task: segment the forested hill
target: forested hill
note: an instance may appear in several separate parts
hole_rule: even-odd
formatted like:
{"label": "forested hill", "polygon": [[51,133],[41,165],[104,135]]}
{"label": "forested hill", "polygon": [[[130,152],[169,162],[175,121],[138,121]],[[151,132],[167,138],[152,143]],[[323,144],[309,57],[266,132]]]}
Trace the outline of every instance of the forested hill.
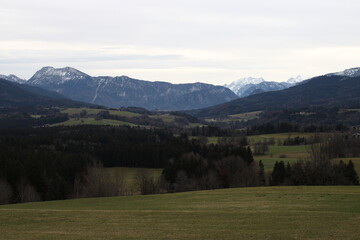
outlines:
{"label": "forested hill", "polygon": [[80,107],[91,106],[91,104],[84,103],[78,102],[68,99],[60,94],[48,90],[42,89],[38,87],[19,84],[2,79],[0,79],[0,108],[9,107],[48,107],[52,106],[63,107]]}
{"label": "forested hill", "polygon": [[360,106],[360,76],[353,77],[334,75],[326,75],[313,78],[302,84],[286,89],[279,91],[261,93],[244,98],[238,99],[222,104],[203,109],[202,109],[187,112],[197,117],[224,117],[231,114],[235,114],[247,112],[259,111],[276,110],[293,109],[306,108],[318,106],[331,107],[340,107],[344,108]]}

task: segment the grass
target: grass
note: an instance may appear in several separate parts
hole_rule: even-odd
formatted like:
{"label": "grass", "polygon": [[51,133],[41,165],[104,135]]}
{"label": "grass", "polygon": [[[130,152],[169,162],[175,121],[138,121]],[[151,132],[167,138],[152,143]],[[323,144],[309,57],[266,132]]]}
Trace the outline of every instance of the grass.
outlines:
{"label": "grass", "polygon": [[34,114],[30,115],[32,117],[30,118],[38,119],[42,117],[43,117],[43,115],[39,115]]}
{"label": "grass", "polygon": [[154,114],[156,115],[151,115],[148,117],[155,119],[161,119],[166,123],[171,123],[175,122],[175,120],[177,117],[173,115],[167,114]]}
{"label": "grass", "polygon": [[299,159],[295,158],[287,158],[271,157],[267,156],[269,155],[266,155],[262,156],[254,156],[254,160],[258,161],[262,160],[263,165],[264,163],[264,168],[266,172],[271,172],[273,169],[276,161],[281,162],[279,161],[284,161],[285,165],[286,164],[289,162],[290,164],[294,163]]}
{"label": "grass", "polygon": [[230,115],[227,116],[227,118],[217,119],[205,119],[205,121],[210,122],[223,122],[240,121],[248,121],[250,120],[259,118],[259,116],[262,111],[256,111],[254,112],[249,112],[236,114]]}
{"label": "grass", "polygon": [[289,146],[285,146],[279,145],[281,146],[276,145],[272,145],[270,146],[269,147],[269,154],[277,155],[286,154],[290,156],[290,155],[294,157],[301,157],[305,154],[307,153],[306,146],[307,145],[299,145]]}
{"label": "grass", "polygon": [[51,125],[54,126],[65,126],[84,125],[103,125],[118,126],[122,126],[126,125],[131,126],[137,126],[137,125],[132,123],[116,120],[109,119],[105,119],[97,120],[93,118],[70,118],[70,119],[64,122],[63,122]]}
{"label": "grass", "polygon": [[[275,145],[269,145],[269,151],[264,155],[258,156],[254,156],[254,160],[258,161],[262,160],[266,171],[271,171],[276,161],[284,161],[285,163],[289,162],[291,163],[296,162],[300,158],[304,158],[308,157],[308,153],[306,149],[306,145],[285,146],[281,145]],[[286,139],[289,135],[286,133],[281,133],[277,134],[272,134],[260,135],[252,136],[248,137],[250,144],[261,141],[268,138],[274,138],[276,143],[276,139]],[[207,137],[208,144],[217,144],[220,137]],[[290,133],[290,136],[293,137],[299,136],[302,137],[311,136],[311,134],[305,133]],[[190,139],[198,139],[198,136],[190,136]],[[281,157],[281,155],[285,155],[285,158]]]}
{"label": "grass", "polygon": [[49,239],[53,240],[64,239],[78,240],[83,239],[104,239],[108,240],[117,239],[197,239],[221,239],[225,240],[236,239],[287,239],[359,239],[360,233],[360,191],[359,187],[332,186],[330,187],[272,187],[229,189],[157,195],[86,199],[32,203],[0,206],[0,225],[1,239],[18,240]]}
{"label": "grass", "polygon": [[257,142],[262,141],[265,139],[269,139],[274,138],[276,142],[277,139],[283,140],[289,137],[294,138],[298,136],[299,137],[310,137],[314,135],[314,133],[306,133],[292,132],[290,133],[284,133],[268,134],[256,135],[252,136],[248,136],[249,141],[253,143],[253,142]]}
{"label": "grass", "polygon": [[[207,144],[217,144],[220,137],[206,137],[207,139]],[[190,136],[189,139],[199,139],[199,137],[197,136]]]}
{"label": "grass", "polygon": [[62,113],[66,113],[70,115],[80,114],[84,109],[87,113],[92,115],[97,114],[101,111],[109,111],[110,114],[120,116],[132,118],[130,117],[136,117],[141,116],[141,114],[127,111],[113,110],[100,109],[88,108],[68,108],[61,110]]}
{"label": "grass", "polygon": [[[269,146],[269,151],[264,155],[258,156],[254,156],[254,160],[258,161],[262,160],[266,172],[270,172],[273,168],[276,161],[284,161],[286,165],[287,162],[292,163],[296,162],[299,158],[308,158],[307,146],[305,145],[286,146],[274,144]],[[248,140],[250,144],[252,144],[273,138],[274,138],[276,144],[279,140],[281,141],[289,137],[293,138],[298,136],[301,137],[309,137],[313,135],[313,133],[298,133],[295,132],[291,133],[285,133],[267,134],[251,136],[248,136]]]}
{"label": "grass", "polygon": [[254,119],[259,118],[260,113],[262,113],[262,111],[257,111],[253,112],[249,112],[243,113],[238,114],[228,115],[229,118],[235,120],[242,120],[246,121]]}

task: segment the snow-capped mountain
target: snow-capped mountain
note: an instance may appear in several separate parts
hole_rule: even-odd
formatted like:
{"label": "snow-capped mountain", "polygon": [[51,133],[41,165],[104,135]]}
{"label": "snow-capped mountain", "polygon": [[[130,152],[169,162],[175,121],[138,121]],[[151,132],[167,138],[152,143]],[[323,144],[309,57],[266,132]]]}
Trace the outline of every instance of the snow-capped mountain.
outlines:
{"label": "snow-capped mountain", "polygon": [[[326,108],[330,111],[335,108],[348,109],[358,108],[360,100],[360,77],[359,72],[360,68],[355,68],[344,71],[315,77],[301,82],[292,87],[278,91],[265,92],[260,94],[255,94],[247,97],[241,98],[219,105],[194,111],[187,112],[197,117],[208,118],[213,118],[224,117],[229,115],[257,111],[275,111],[289,109],[298,110],[302,110],[307,108],[312,109],[311,112],[320,107]],[[311,117],[306,120],[311,123],[320,119],[324,118],[324,122],[333,123],[334,119],[325,114],[322,116],[318,114],[316,118]],[[297,118],[296,116],[293,121],[298,121]],[[301,122],[303,119],[299,118]]]}
{"label": "snow-capped mountain", "polygon": [[355,77],[356,77],[360,76],[360,69],[358,66],[357,68],[353,68],[347,69],[346,70],[334,73],[326,74],[329,76],[335,75],[338,76]]}
{"label": "snow-capped mountain", "polygon": [[300,75],[298,75],[298,76],[290,78],[285,82],[288,83],[289,83],[294,85],[303,81],[304,80],[302,76]]}
{"label": "snow-capped mountain", "polygon": [[12,74],[5,76],[7,75],[1,75],[0,73],[0,79],[4,79],[12,82],[20,83],[22,83],[20,84],[25,83],[26,80],[20,78]]}
{"label": "snow-capped mountain", "polygon": [[236,94],[239,96],[241,96],[243,92],[247,90],[246,85],[252,86],[266,81],[264,79],[260,77],[261,78],[246,77],[248,78],[243,78],[235,81],[229,84],[223,86],[228,88],[231,90]]}
{"label": "snow-capped mountain", "polygon": [[37,86],[60,93],[74,100],[103,105],[109,107],[128,107],[130,106],[146,108],[152,110],[156,109],[161,110],[182,110],[202,108],[229,101],[238,98],[232,91],[224,87],[201,83],[185,84],[173,84],[166,82],[153,82],[133,79],[126,76],[114,77],[92,77],[75,69],[69,67],[57,69],[50,67],[45,67],[37,72],[26,84]]}
{"label": "snow-capped mountain", "polygon": [[67,81],[74,80],[79,80],[83,79],[90,78],[90,76],[73,68],[69,67],[62,68],[56,69],[52,67],[48,66],[49,67],[44,67],[35,73],[32,78],[29,79],[27,83],[33,85],[43,85],[41,86],[50,85],[60,85],[66,83]]}
{"label": "snow-capped mountain", "polygon": [[243,78],[238,80],[231,83],[232,84],[225,85],[223,85],[231,90],[240,97],[244,97],[255,94],[263,92],[272,91],[276,91],[288,88],[295,85],[303,80],[301,76],[300,75],[294,78],[291,78],[285,82],[272,82],[266,81],[262,78],[251,78],[253,77]]}

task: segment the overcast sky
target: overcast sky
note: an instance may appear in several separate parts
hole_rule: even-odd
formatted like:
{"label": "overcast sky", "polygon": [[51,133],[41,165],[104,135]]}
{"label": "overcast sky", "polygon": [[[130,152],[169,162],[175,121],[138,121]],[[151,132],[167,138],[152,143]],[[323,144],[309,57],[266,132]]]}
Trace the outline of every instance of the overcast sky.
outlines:
{"label": "overcast sky", "polygon": [[45,0],[0,0],[0,73],[5,74],[13,73],[23,78],[29,78],[43,66],[65,67],[70,66],[94,76],[103,75],[125,75],[135,78],[153,81],[157,80],[178,83],[198,81],[221,85],[228,83],[243,77],[262,77],[270,81],[284,81],[299,74],[305,77],[310,77],[353,67],[360,67],[360,0],[354,0],[217,0],[126,0],[70,0],[53,1]]}

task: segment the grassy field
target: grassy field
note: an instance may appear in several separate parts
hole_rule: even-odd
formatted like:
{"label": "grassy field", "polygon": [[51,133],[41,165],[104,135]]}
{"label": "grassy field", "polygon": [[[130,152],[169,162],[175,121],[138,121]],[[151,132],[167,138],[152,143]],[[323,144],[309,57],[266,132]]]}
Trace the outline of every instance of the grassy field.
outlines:
{"label": "grassy field", "polygon": [[[83,124],[92,125],[107,125],[118,126],[127,125],[132,126],[151,127],[151,125],[146,125],[148,126],[134,124],[128,122],[136,122],[135,117],[148,117],[154,119],[158,119],[161,124],[161,120],[166,126],[181,125],[184,127],[191,127],[204,126],[199,123],[188,123],[187,125],[183,125],[177,122],[178,118],[182,122],[186,121],[184,117],[172,115],[167,113],[153,113],[150,115],[145,115],[128,111],[120,110],[97,109],[93,108],[64,108],[66,109],[61,109],[61,113],[67,113],[70,119],[68,121],[52,125],[53,126],[66,125],[64,126],[79,125],[85,125]],[[103,120],[95,121],[94,116],[102,111],[108,111],[112,115],[123,117],[125,118],[124,121],[110,120],[107,119]],[[80,117],[80,114],[84,111],[87,113]]]}
{"label": "grassy field", "polygon": [[212,239],[216,240],[245,239],[315,239],[319,240],[340,239],[359,239],[360,233],[360,187],[355,187],[335,186],[337,187],[274,187],[229,189],[172,194],[72,200],[32,203],[0,206],[0,238],[10,240],[31,240],[39,239],[48,240],[69,239],[73,240],[88,239],[104,239],[108,240],[115,239]]}
{"label": "grassy field", "polygon": [[314,135],[314,133],[303,133],[293,132],[291,133],[284,133],[268,134],[256,135],[252,136],[248,136],[248,139],[251,143],[256,142],[262,141],[265,139],[269,139],[274,138],[276,142],[277,139],[283,140],[289,137],[294,138],[298,136],[299,137],[310,137]]}
{"label": "grassy field", "polygon": [[123,176],[126,186],[132,187],[134,185],[137,174],[139,174],[139,172],[144,171],[149,174],[149,176],[156,178],[160,177],[163,169],[157,168],[135,168],[119,167],[115,167],[113,168],[107,168],[108,171],[115,173],[117,173]]}
{"label": "grassy field", "polygon": [[158,114],[154,115],[150,115],[149,117],[155,119],[162,119],[164,122],[169,123],[173,123],[175,121],[176,117],[176,116],[168,114]]}
{"label": "grassy field", "polygon": [[210,122],[223,122],[240,121],[248,121],[250,120],[259,118],[260,113],[262,113],[262,111],[257,111],[253,112],[249,112],[237,114],[229,115],[228,114],[227,118],[217,119],[205,119],[205,121]]}
{"label": "grassy field", "polygon": [[261,111],[256,111],[254,112],[241,113],[239,114],[228,115],[229,118],[233,120],[241,120],[246,121],[254,119],[259,118],[259,115],[263,112]]}
{"label": "grassy field", "polygon": [[308,157],[308,152],[307,154],[306,146],[302,145],[296,146],[283,146],[271,145],[273,146],[269,146],[269,152],[264,155],[258,156],[254,156],[254,159],[258,161],[262,160],[262,161],[264,165],[265,171],[272,171],[275,163],[277,161],[281,161],[292,163],[296,162],[299,159]]}
{"label": "grassy field", "polygon": [[[104,111],[104,109],[85,108],[67,108],[61,110],[62,113],[66,113],[70,115],[79,114],[84,110],[88,113],[86,114],[97,114],[101,111]],[[127,117],[134,117],[141,116],[141,114],[127,111],[113,110],[105,110],[108,111],[112,115],[122,116]]]}
{"label": "grassy field", "polygon": [[[293,163],[299,159],[308,157],[307,146],[305,145],[288,146],[276,145],[269,145],[269,151],[264,155],[258,156],[254,156],[254,160],[258,161],[262,160],[266,171],[271,171],[276,161],[281,161]],[[254,144],[256,142],[261,142],[266,139],[274,138],[276,143],[278,139],[282,140],[290,136],[293,137],[299,136],[300,137],[308,137],[312,135],[309,133],[280,133],[278,134],[266,134],[262,135],[250,136],[248,138],[250,145]],[[208,144],[217,144],[219,137],[207,137]],[[191,136],[190,138],[199,139],[195,136]]]}
{"label": "grassy field", "polygon": [[64,122],[63,122],[51,125],[54,126],[65,126],[84,125],[101,125],[120,126],[126,126],[124,125],[131,126],[138,126],[135,124],[131,123],[117,120],[109,119],[103,119],[97,120],[93,118],[70,118],[70,119]]}

